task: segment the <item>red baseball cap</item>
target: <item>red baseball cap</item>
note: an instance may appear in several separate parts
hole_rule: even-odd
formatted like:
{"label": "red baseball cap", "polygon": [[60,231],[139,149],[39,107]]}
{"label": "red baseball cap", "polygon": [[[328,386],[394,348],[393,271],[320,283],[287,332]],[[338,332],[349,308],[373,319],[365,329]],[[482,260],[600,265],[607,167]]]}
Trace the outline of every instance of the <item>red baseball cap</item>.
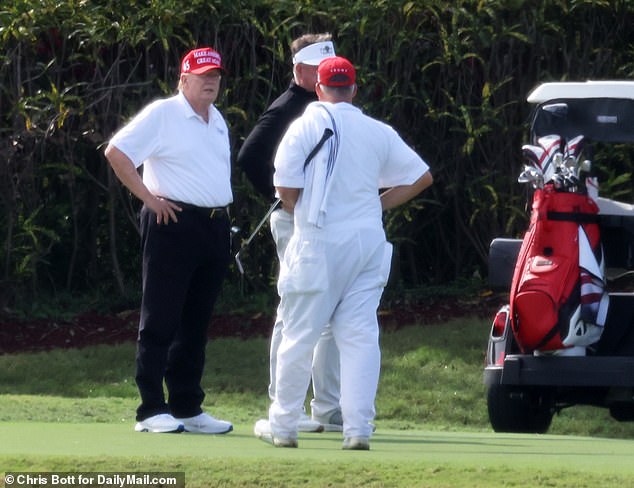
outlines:
{"label": "red baseball cap", "polygon": [[182,60],[181,67],[181,73],[204,74],[215,69],[223,69],[221,61],[221,57],[219,53],[213,49],[208,47],[201,48],[195,49],[187,53]]}
{"label": "red baseball cap", "polygon": [[350,86],[355,84],[356,76],[356,72],[354,67],[350,61],[343,57],[339,56],[335,56],[333,57],[327,58],[320,62],[317,72],[318,76],[318,83],[327,86]]}

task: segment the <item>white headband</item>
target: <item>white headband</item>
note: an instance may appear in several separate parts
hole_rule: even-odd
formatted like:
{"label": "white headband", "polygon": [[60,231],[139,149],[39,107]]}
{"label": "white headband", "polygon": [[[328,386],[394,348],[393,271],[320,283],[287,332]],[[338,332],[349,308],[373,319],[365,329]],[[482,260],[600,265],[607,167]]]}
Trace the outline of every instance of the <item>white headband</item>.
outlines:
{"label": "white headband", "polygon": [[324,42],[318,42],[307,46],[298,51],[293,57],[293,64],[305,64],[317,66],[323,59],[335,56],[334,44],[330,41],[326,41]]}

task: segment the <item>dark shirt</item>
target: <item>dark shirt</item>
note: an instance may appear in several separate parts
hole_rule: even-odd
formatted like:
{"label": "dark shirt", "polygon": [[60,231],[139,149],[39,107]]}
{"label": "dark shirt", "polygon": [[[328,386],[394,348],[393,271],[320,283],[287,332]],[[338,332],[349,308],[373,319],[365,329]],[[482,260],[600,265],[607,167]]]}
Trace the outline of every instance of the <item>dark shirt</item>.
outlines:
{"label": "dark shirt", "polygon": [[257,191],[266,197],[270,198],[274,196],[273,178],[275,153],[280,142],[291,122],[300,116],[309,103],[317,100],[316,93],[308,91],[291,81],[290,87],[274,101],[259,118],[252,130],[245,140],[237,156],[237,163],[243,170]]}

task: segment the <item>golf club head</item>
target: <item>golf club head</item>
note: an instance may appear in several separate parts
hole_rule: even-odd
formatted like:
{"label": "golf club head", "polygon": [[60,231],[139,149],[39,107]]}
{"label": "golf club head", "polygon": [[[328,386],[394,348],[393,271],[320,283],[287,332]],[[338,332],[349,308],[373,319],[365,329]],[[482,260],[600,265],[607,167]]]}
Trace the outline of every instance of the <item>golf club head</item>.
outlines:
{"label": "golf club head", "polygon": [[240,259],[240,251],[238,251],[235,255],[235,260],[238,270],[241,275],[244,275],[244,269]]}
{"label": "golf club head", "polygon": [[527,171],[523,171],[518,177],[517,181],[522,184],[527,183],[532,183],[534,180],[531,176]]}
{"label": "golf club head", "polygon": [[[598,187],[594,188],[593,189],[592,184],[596,184],[597,180],[596,177],[592,178],[585,176],[590,174],[592,167],[591,160],[586,159],[578,163],[576,174],[574,175],[578,182],[579,187],[581,190],[583,192],[594,198],[598,197]],[[590,187],[588,186],[588,182],[590,182]]]}
{"label": "golf club head", "polygon": [[570,170],[571,171],[576,171],[577,165],[577,161],[574,157],[568,156],[564,158],[563,162],[564,166]]}
{"label": "golf club head", "polygon": [[579,166],[578,170],[579,174],[583,172],[584,173],[590,173],[591,169],[592,169],[592,165],[591,161],[586,159],[579,163]]}
{"label": "golf club head", "polygon": [[523,172],[518,176],[518,183],[530,183],[533,188],[543,188],[543,177],[539,169],[529,165],[526,165]]}
{"label": "golf club head", "polygon": [[557,190],[564,190],[565,180],[565,178],[560,174],[555,174],[551,180],[554,186]]}
{"label": "golf club head", "polygon": [[536,180],[540,176],[540,172],[532,166],[525,165],[523,172],[518,176],[518,182],[523,183],[530,183]]}
{"label": "golf club head", "polygon": [[576,175],[572,174],[565,179],[570,188],[576,188],[579,184],[580,183],[579,179]]}

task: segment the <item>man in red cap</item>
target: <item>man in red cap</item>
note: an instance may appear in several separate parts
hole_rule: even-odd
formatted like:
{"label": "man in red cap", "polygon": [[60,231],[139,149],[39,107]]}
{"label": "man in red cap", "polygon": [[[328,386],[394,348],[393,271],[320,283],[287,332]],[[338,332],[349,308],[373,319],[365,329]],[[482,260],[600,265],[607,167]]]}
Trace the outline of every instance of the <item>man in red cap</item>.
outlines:
{"label": "man in red cap", "polygon": [[[432,177],[427,164],[391,127],[366,115],[351,103],[357,91],[355,68],[346,58],[332,57],[319,63],[316,90],[319,101],[309,105],[303,115],[291,124],[280,144],[275,157],[274,185],[286,209],[294,213],[294,231],[281,264],[278,286],[284,323],[282,342],[278,350],[275,397],[270,407],[268,420],[258,420],[254,429],[256,436],[278,447],[297,447],[297,425],[310,375],[312,349],[328,323],[340,353],[341,371],[341,407],[343,419],[343,449],[367,450],[372,433],[380,365],[379,333],[377,317],[378,304],[389,275],[392,249],[386,238],[382,223],[382,212],[407,202],[432,184]],[[323,136],[331,136],[310,162],[305,163],[308,155]]]}
{"label": "man in red cap", "polygon": [[[230,152],[228,129],[223,117],[214,105],[219,93],[222,70],[221,55],[208,47],[191,50],[183,57],[177,95],[151,103],[113,136],[104,153],[118,178],[143,204],[140,217],[143,291],[136,358],[136,381],[142,401],[137,410],[135,430],[142,432],[188,432],[222,434],[233,430],[232,424],[203,413],[201,405],[205,395],[200,384],[204,366],[208,324],[230,260],[230,225],[227,206],[232,202]],[[168,396],[166,401],[162,382],[167,386]],[[137,170],[143,164],[143,177]]]}
{"label": "man in red cap", "polygon": [[[262,114],[245,140],[237,156],[237,163],[244,171],[256,190],[268,199],[274,197],[273,178],[273,162],[276,148],[291,122],[301,115],[308,104],[317,100],[315,89],[318,65],[323,59],[336,55],[330,33],[308,34],[295,38],[290,46],[293,66],[293,77],[288,88]],[[341,413],[339,405],[339,354],[329,329],[327,328],[316,346],[313,357],[312,380],[313,397],[310,402],[312,418],[303,412],[298,427],[300,432],[341,431],[342,427]],[[283,208],[278,208],[270,216],[270,227],[280,262],[293,231],[293,216]],[[282,337],[283,319],[279,307],[271,335],[270,350],[270,372],[269,395],[272,401],[275,394],[275,377],[277,353]]]}

